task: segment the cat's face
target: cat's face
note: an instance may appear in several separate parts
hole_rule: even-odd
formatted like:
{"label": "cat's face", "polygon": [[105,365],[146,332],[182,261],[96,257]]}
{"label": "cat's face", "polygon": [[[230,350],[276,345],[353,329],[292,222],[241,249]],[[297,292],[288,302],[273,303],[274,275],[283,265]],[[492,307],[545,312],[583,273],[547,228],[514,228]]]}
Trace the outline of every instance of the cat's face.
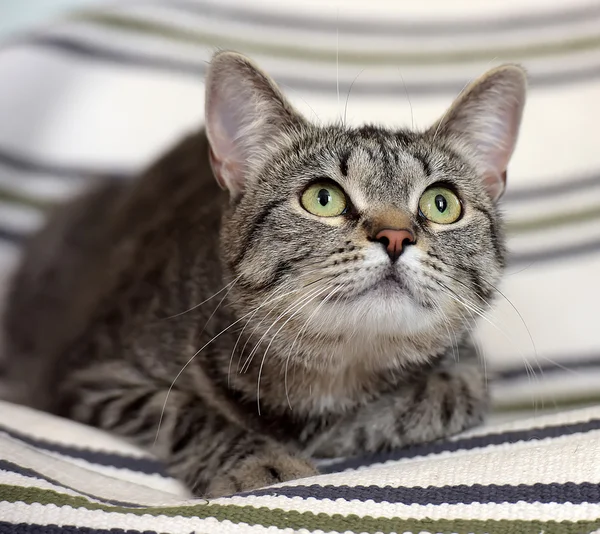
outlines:
{"label": "cat's face", "polygon": [[[488,306],[504,266],[505,247],[496,202],[503,190],[506,166],[514,145],[523,103],[524,77],[520,68],[507,67],[473,85],[439,124],[425,132],[391,131],[373,127],[350,129],[341,126],[317,127],[298,117],[268,79],[239,55],[224,53],[216,57],[208,87],[207,126],[216,178],[232,192],[232,202],[222,230],[222,258],[233,280],[231,295],[240,317],[246,314],[253,328],[269,337],[280,331],[288,339],[307,335],[330,339],[393,339],[447,339],[468,327]],[[210,93],[222,78],[228,80],[234,94]],[[497,95],[503,87],[508,95]]]}

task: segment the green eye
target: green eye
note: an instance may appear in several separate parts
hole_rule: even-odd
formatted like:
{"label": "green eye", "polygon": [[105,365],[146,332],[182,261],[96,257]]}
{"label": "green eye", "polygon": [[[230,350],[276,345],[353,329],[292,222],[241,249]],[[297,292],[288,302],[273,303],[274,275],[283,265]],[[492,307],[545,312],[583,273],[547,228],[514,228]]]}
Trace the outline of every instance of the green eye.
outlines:
{"label": "green eye", "polygon": [[438,224],[450,224],[455,222],[460,218],[462,211],[462,207],[460,201],[454,192],[447,188],[443,187],[432,187],[424,192],[419,201],[419,208],[422,214],[429,220]]}
{"label": "green eye", "polygon": [[308,212],[314,215],[324,217],[333,217],[341,215],[346,211],[347,205],[347,197],[341,188],[330,182],[318,182],[308,187],[301,197],[301,204]]}

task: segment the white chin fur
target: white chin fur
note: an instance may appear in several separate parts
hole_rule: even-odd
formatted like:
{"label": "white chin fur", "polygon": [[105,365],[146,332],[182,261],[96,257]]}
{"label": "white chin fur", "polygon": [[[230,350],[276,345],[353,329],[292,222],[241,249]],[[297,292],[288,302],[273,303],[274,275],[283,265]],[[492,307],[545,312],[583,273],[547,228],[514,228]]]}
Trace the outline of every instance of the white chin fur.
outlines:
{"label": "white chin fur", "polygon": [[[434,311],[425,308],[413,298],[407,290],[391,285],[374,286],[381,277],[381,273],[373,274],[374,269],[362,275],[360,286],[354,292],[359,296],[327,302],[319,308],[313,316],[308,326],[312,332],[331,335],[350,334],[363,336],[392,335],[397,336],[418,334],[436,327],[439,322],[439,317]],[[412,288],[418,285],[418,277],[422,276],[422,269],[419,258],[421,253],[415,247],[409,247],[400,258],[401,267],[410,270],[411,284]],[[367,254],[364,260],[364,266],[385,268],[390,263],[382,248],[374,246]],[[364,290],[370,287],[374,288],[358,295]]]}

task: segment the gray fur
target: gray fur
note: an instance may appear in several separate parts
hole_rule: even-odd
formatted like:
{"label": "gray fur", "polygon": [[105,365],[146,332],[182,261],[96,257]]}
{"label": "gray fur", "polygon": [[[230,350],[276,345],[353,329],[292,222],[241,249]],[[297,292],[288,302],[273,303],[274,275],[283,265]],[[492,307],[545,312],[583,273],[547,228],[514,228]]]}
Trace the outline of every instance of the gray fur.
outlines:
{"label": "gray fur", "polygon": [[[524,99],[524,74],[517,66],[497,69],[472,86],[438,124],[423,133],[374,127],[314,126],[298,116],[266,76],[239,54],[219,53],[214,60],[207,86],[207,129],[187,138],[133,182],[105,184],[57,211],[46,228],[30,242],[12,288],[5,324],[12,380],[21,386],[21,401],[119,434],[155,451],[197,495],[216,496],[316,474],[309,457],[362,454],[438,439],[480,423],[488,405],[486,385],[469,335],[479,315],[488,310],[503,271],[506,248],[496,203],[516,136]],[[325,220],[305,212],[298,200],[307,183],[324,177],[335,181],[346,191],[354,206],[349,214]],[[426,222],[417,209],[420,194],[437,181],[452,184],[461,199],[465,213],[457,223],[443,226]],[[385,228],[410,227],[417,239],[393,264],[373,235]],[[240,115],[224,118],[220,98]],[[218,188],[215,177],[231,194]]]}

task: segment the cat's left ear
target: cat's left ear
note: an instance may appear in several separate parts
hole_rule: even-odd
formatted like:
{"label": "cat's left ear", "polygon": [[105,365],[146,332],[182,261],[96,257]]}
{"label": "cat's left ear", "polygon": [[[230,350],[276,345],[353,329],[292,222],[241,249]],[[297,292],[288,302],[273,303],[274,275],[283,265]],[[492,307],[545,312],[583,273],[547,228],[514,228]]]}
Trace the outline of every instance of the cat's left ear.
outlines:
{"label": "cat's left ear", "polygon": [[212,59],[206,81],[206,96],[205,109],[206,131],[210,146],[210,158],[214,174],[221,187],[228,189],[234,198],[244,191],[248,175],[267,158],[269,154],[286,135],[291,130],[305,121],[290,105],[271,78],[246,57],[235,52],[225,51],[216,54]]}
{"label": "cat's left ear", "polygon": [[523,68],[516,65],[504,65],[490,71],[469,85],[455,101],[446,114],[428,131],[435,136],[443,136],[458,143],[467,150],[474,159],[489,195],[496,202],[505,190],[507,166],[515,148],[526,98],[527,78]]}

